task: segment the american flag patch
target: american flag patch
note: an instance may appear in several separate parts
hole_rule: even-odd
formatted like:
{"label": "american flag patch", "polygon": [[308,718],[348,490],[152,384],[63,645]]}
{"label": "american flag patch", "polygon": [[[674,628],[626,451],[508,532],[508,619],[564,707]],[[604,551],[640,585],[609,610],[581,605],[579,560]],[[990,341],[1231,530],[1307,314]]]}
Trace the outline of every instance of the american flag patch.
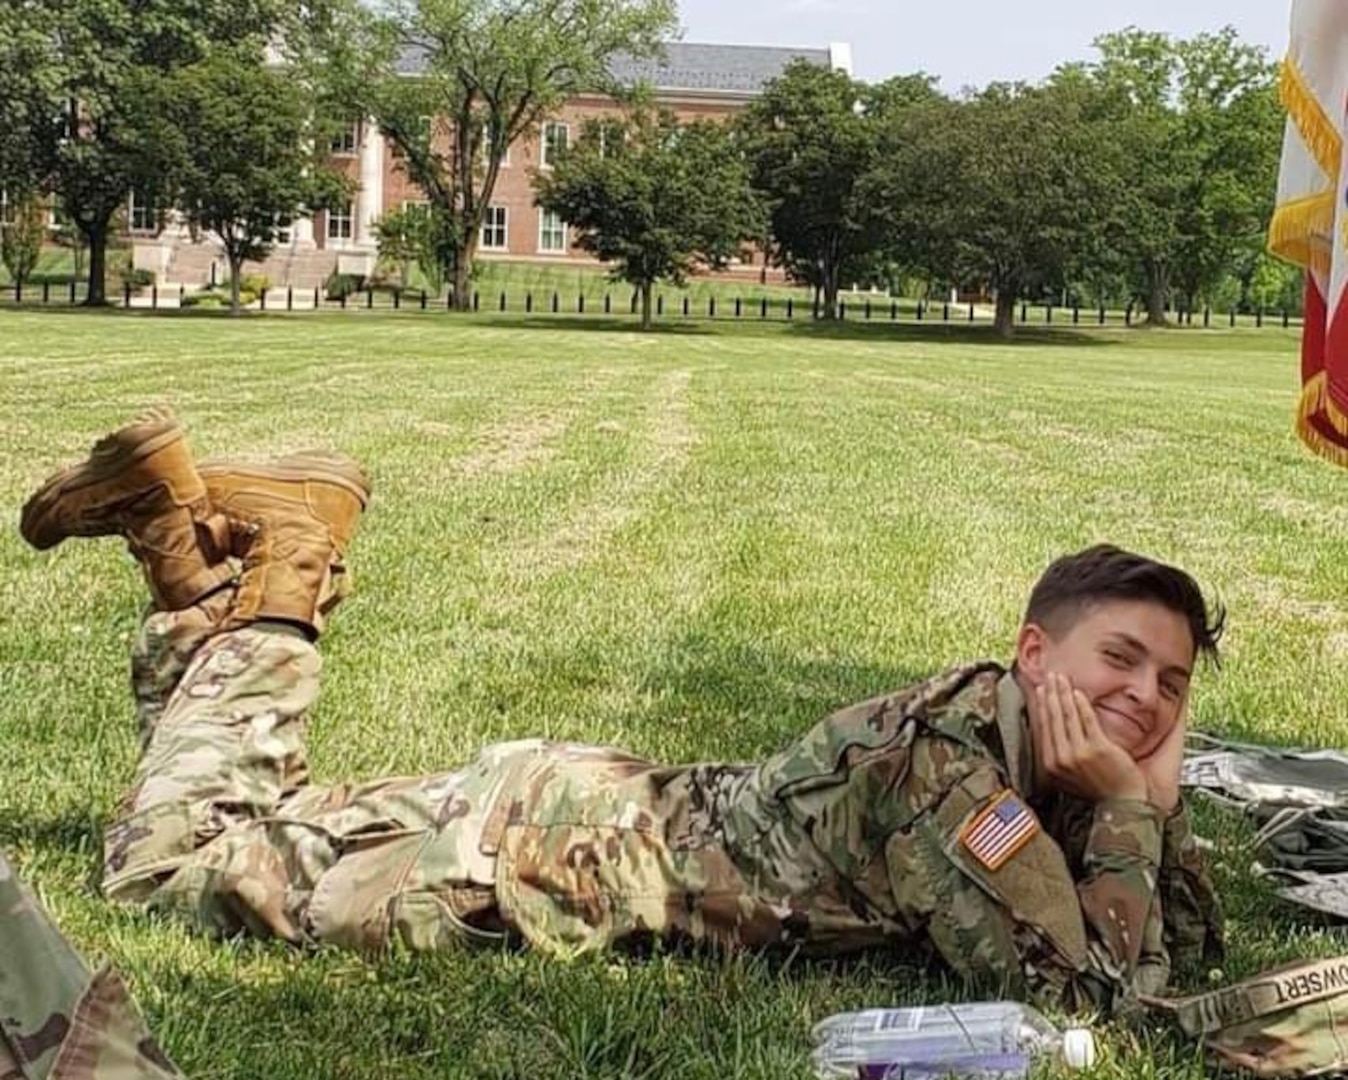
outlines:
{"label": "american flag patch", "polygon": [[1040,830],[1040,825],[1032,812],[1012,790],[1006,790],[964,827],[960,835],[961,844],[989,871],[996,871],[1025,846]]}

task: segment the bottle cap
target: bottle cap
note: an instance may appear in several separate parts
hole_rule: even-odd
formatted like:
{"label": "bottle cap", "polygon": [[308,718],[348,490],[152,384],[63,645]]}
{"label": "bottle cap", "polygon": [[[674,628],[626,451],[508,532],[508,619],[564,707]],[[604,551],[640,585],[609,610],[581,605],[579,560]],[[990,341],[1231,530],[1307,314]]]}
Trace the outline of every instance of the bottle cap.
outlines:
{"label": "bottle cap", "polygon": [[1092,1032],[1085,1028],[1071,1028],[1064,1032],[1062,1045],[1063,1061],[1067,1067],[1074,1070],[1088,1068],[1094,1064],[1096,1057],[1096,1046]]}

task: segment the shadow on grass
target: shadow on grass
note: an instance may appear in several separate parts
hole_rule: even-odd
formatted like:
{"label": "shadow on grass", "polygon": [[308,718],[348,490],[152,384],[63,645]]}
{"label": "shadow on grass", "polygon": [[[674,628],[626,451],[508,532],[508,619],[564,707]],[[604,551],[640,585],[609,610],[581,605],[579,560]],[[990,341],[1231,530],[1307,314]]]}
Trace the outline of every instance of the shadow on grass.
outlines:
{"label": "shadow on grass", "polygon": [[806,658],[769,651],[747,642],[728,642],[701,628],[693,628],[666,643],[660,651],[660,661],[649,668],[641,680],[639,693],[658,702],[648,720],[666,718],[698,723],[723,753],[764,757],[775,752],[802,735],[817,721],[848,705],[896,691],[934,674],[934,670],[917,671],[906,667],[878,665],[839,656]]}
{"label": "shadow on grass", "polygon": [[456,324],[528,331],[638,335],[651,338],[728,336],[773,338],[785,335],[831,341],[936,343],[1007,347],[1101,346],[1119,343],[1138,327],[1018,327],[1012,339],[1001,338],[989,324],[870,321],[855,319],[832,323],[820,321],[746,318],[661,318],[646,332],[628,315],[531,314],[489,311],[465,313],[408,306],[399,311],[386,307],[370,309],[352,304],[346,310],[330,303],[320,311],[274,307],[264,312],[252,309],[234,315],[227,307],[201,309],[125,307],[115,300],[101,307],[61,304],[0,305],[0,311],[19,311],[51,317],[97,317],[194,319],[259,319],[273,316],[300,319],[323,315],[402,320],[452,319]]}

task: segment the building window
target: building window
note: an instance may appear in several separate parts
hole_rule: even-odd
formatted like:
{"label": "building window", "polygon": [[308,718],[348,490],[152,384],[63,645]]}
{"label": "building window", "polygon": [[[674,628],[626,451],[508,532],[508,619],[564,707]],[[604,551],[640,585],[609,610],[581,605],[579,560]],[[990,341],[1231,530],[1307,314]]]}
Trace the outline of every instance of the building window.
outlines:
{"label": "building window", "polygon": [[541,151],[541,166],[550,167],[557,155],[566,149],[569,141],[569,126],[564,123],[550,121],[544,124]]}
{"label": "building window", "polygon": [[508,245],[507,218],[507,208],[500,206],[491,206],[487,208],[482,227],[481,248],[491,250],[505,250]]}
{"label": "building window", "polygon": [[134,232],[156,232],[158,228],[158,212],[152,201],[141,192],[133,191],[129,198],[129,228]]}
{"label": "building window", "polygon": [[[490,161],[491,141],[491,126],[489,121],[484,121],[481,130],[481,140],[479,148],[480,158],[484,169],[488,166]],[[507,142],[500,163],[500,167],[508,167],[510,163],[510,146]]]}
{"label": "building window", "polygon": [[625,133],[621,122],[609,119],[603,119],[598,122],[598,146],[600,158],[606,158],[622,146],[625,140]]}
{"label": "building window", "polygon": [[567,248],[567,226],[555,211],[542,210],[540,216],[540,230],[539,251],[544,252],[565,252]]}
{"label": "building window", "polygon": [[329,240],[350,240],[353,235],[353,204],[349,202],[342,208],[328,211],[327,220],[327,236]]}
{"label": "building window", "polygon": [[282,223],[278,217],[274,231],[274,244],[282,246],[289,246],[292,242],[293,236],[291,223]]}
{"label": "building window", "polygon": [[12,225],[16,223],[17,217],[17,205],[10,202],[6,189],[0,189],[0,227]]}
{"label": "building window", "polygon": [[360,127],[359,122],[354,122],[331,140],[331,154],[342,156],[354,156],[358,151],[360,139]]}

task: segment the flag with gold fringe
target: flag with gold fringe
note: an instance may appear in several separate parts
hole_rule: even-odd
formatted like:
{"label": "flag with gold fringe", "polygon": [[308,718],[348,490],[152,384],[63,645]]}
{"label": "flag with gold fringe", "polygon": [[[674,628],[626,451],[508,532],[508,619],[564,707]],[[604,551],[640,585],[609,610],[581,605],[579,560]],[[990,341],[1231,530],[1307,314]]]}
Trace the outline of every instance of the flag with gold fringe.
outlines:
{"label": "flag with gold fringe", "polygon": [[1348,174],[1344,158],[1345,113],[1348,108],[1348,0],[1292,0],[1290,47],[1280,75],[1280,96],[1288,112],[1275,211],[1270,225],[1269,246],[1273,253],[1306,269],[1306,285],[1301,364],[1302,393],[1297,424],[1298,434],[1312,450],[1339,464],[1348,466],[1348,272],[1348,211],[1343,186]]}

